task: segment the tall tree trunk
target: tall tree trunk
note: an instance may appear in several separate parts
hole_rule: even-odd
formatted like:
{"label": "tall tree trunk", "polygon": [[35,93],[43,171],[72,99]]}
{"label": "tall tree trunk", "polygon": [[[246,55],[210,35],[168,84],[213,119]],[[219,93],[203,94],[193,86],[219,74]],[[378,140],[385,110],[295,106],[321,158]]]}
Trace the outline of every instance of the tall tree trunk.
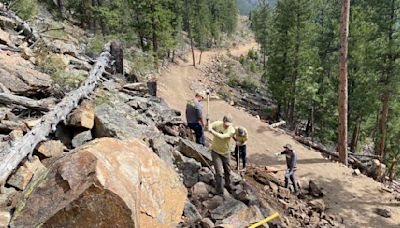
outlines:
{"label": "tall tree trunk", "polygon": [[200,53],[199,60],[198,64],[201,65],[201,61],[203,52],[203,50],[200,50]]}
{"label": "tall tree trunk", "polygon": [[340,60],[339,69],[339,103],[338,107],[339,111],[339,128],[338,145],[339,159],[342,163],[346,165],[348,164],[347,151],[347,130],[348,98],[348,85],[347,70],[348,46],[349,24],[350,4],[350,0],[341,0],[341,9],[340,32],[340,53],[339,62]]}
{"label": "tall tree trunk", "polygon": [[385,147],[387,132],[387,127],[389,111],[389,105],[391,93],[391,89],[393,81],[392,77],[394,76],[395,72],[394,67],[395,69],[396,60],[397,58],[394,52],[393,54],[394,49],[393,44],[394,36],[393,38],[394,30],[394,26],[397,26],[397,19],[395,13],[396,8],[395,5],[395,0],[391,0],[390,19],[388,29],[388,38],[387,36],[388,42],[388,48],[389,52],[387,62],[387,66],[385,70],[384,77],[384,89],[382,97],[382,107],[380,119],[379,124],[379,143],[375,151],[376,155],[379,155],[382,162],[384,157]]}
{"label": "tall tree trunk", "polygon": [[393,181],[395,175],[398,162],[398,157],[397,157],[393,158],[393,159],[391,163],[391,165],[388,171],[388,173],[389,181]]}
{"label": "tall tree trunk", "polygon": [[296,94],[296,85],[299,72],[299,60],[300,44],[301,40],[300,35],[300,13],[296,13],[296,37],[295,52],[294,67],[294,71],[292,76],[291,89],[290,99],[289,106],[289,119],[288,117],[290,129],[294,130],[295,126],[295,114]]}
{"label": "tall tree trunk", "polygon": [[356,123],[353,130],[351,143],[350,144],[350,151],[355,154],[359,139],[360,131],[361,120],[358,118],[357,117]]}
{"label": "tall tree trunk", "polygon": [[192,56],[193,62],[193,66],[196,66],[195,57],[194,48],[194,44],[192,35],[191,31],[190,16],[190,10],[188,0],[185,0],[186,16],[188,32],[188,34],[190,41]]}
{"label": "tall tree trunk", "polygon": [[[380,135],[379,140],[379,144],[376,150],[376,155],[379,155],[381,160],[383,159],[384,154],[386,137],[387,133],[387,127],[389,108],[389,98],[390,94],[388,88],[385,88],[385,90],[382,99],[382,105],[383,105],[379,122],[379,129]],[[385,86],[388,87],[389,85]]]}
{"label": "tall tree trunk", "polygon": [[[158,52],[158,43],[157,28],[156,19],[154,15],[153,16],[151,20],[152,20],[152,44],[153,48],[154,62],[156,69],[158,69],[158,57],[159,59]],[[155,10],[154,5],[152,5],[151,8],[152,12],[156,11]]]}
{"label": "tall tree trunk", "polygon": [[[88,11],[90,11],[90,20],[89,24],[90,23],[94,34],[97,34],[97,19],[95,14],[94,16],[92,9],[89,8]],[[98,6],[97,5],[97,0],[92,0],[91,8],[92,7]]]}
{"label": "tall tree trunk", "polygon": [[[108,32],[107,26],[104,20],[103,16],[100,16],[100,24],[102,35],[105,36],[109,33]],[[103,1],[101,0],[97,0],[98,4],[99,7],[103,6]]]}
{"label": "tall tree trunk", "polygon": [[267,64],[266,59],[266,51],[264,48],[263,53],[263,68],[265,71],[267,67],[266,64]]}

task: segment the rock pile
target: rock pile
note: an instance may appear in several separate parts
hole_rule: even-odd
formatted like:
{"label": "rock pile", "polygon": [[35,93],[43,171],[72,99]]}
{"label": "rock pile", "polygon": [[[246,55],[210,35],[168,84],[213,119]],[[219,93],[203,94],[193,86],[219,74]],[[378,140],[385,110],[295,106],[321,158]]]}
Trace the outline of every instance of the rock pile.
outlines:
{"label": "rock pile", "polygon": [[323,191],[314,181],[310,180],[308,188],[303,188],[301,194],[297,197],[290,192],[290,189],[283,188],[283,183],[275,177],[275,174],[263,172],[263,168],[253,167],[249,171],[249,175],[254,178],[254,180],[261,184],[262,188],[264,189],[265,197],[269,199],[278,199],[278,203],[282,209],[299,223],[298,225],[302,227],[343,227],[342,221],[339,216],[331,214],[326,211],[326,206],[323,200]]}

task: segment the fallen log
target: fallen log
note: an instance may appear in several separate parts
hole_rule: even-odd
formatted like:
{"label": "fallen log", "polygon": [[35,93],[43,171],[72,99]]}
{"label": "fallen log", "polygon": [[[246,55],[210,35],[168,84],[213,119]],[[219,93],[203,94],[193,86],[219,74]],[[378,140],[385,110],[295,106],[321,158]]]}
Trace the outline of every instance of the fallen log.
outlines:
{"label": "fallen log", "polygon": [[39,142],[45,140],[48,134],[56,130],[56,125],[60,122],[66,119],[67,115],[75,108],[77,107],[80,100],[88,96],[94,90],[97,83],[105,68],[110,63],[110,44],[108,43],[105,47],[105,51],[102,52],[96,63],[90,72],[88,77],[84,82],[81,87],[69,93],[49,112],[41,118],[41,122],[38,124],[30,131],[21,138],[10,143],[0,154],[0,186],[4,184],[9,176],[12,172],[26,156],[31,157],[32,153]]}
{"label": "fallen log", "polygon": [[[320,152],[327,155],[331,156],[336,159],[340,158],[339,157],[339,154],[336,152],[329,151],[324,147],[323,146],[306,139],[303,137],[292,135],[292,136],[295,140]],[[348,154],[348,158],[349,164],[351,164],[356,167],[360,169],[360,171],[366,171],[368,168],[368,166],[364,164],[360,160],[356,158],[354,154]],[[369,156],[373,157],[372,155],[367,155],[365,156]]]}
{"label": "fallen log", "polygon": [[27,108],[35,110],[44,111],[49,111],[50,109],[54,104],[54,100],[50,99],[36,100],[29,98],[21,96],[19,96],[7,93],[0,93],[0,103],[7,105],[11,105],[13,104],[20,105]]}
{"label": "fallen log", "polygon": [[282,125],[285,125],[287,123],[285,121],[281,121],[276,123],[270,124],[270,127],[274,128],[278,127]]}

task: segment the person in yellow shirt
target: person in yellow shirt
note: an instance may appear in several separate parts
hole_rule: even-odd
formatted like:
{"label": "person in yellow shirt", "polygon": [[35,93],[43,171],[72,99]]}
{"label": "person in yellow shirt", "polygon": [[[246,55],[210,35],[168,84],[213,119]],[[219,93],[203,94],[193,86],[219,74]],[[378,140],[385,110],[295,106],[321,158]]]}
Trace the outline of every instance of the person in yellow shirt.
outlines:
{"label": "person in yellow shirt", "polygon": [[243,162],[243,170],[247,169],[246,168],[246,151],[247,147],[246,145],[248,138],[248,134],[247,130],[243,127],[238,127],[237,129],[236,127],[236,132],[233,138],[236,142],[236,145],[234,155],[237,160],[237,166],[239,170],[240,159],[241,158]]}
{"label": "person in yellow shirt", "polygon": [[[230,181],[230,168],[229,164],[230,156],[230,150],[229,146],[231,138],[235,135],[235,129],[232,125],[232,117],[228,116],[224,116],[222,121],[216,121],[210,124],[209,128],[209,132],[214,135],[211,147],[211,152],[213,164],[215,170],[216,188],[217,194],[223,195],[224,185],[229,192],[231,190]],[[224,172],[224,177],[225,183],[223,183],[222,176]]]}

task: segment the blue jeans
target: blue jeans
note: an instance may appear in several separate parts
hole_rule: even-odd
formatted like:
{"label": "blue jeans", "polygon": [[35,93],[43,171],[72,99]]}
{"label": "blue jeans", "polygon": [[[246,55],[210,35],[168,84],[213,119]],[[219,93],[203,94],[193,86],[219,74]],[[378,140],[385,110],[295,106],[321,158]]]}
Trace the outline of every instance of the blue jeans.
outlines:
{"label": "blue jeans", "polygon": [[237,167],[239,164],[239,160],[241,159],[238,159],[238,154],[237,154],[239,151],[239,155],[243,162],[243,168],[246,168],[246,152],[247,148],[246,145],[244,145],[238,146],[238,144],[235,148],[235,152],[234,153],[235,159],[237,159]]}
{"label": "blue jeans", "polygon": [[295,173],[295,169],[289,170],[291,169],[288,169],[285,174],[285,188],[288,188],[289,186],[289,179],[290,179],[294,187],[294,192],[296,193],[298,192],[297,181],[296,183]]}
{"label": "blue jeans", "polygon": [[199,123],[188,123],[188,127],[191,129],[195,132],[196,142],[196,143],[200,144],[204,146],[205,145],[204,132],[202,125]]}

